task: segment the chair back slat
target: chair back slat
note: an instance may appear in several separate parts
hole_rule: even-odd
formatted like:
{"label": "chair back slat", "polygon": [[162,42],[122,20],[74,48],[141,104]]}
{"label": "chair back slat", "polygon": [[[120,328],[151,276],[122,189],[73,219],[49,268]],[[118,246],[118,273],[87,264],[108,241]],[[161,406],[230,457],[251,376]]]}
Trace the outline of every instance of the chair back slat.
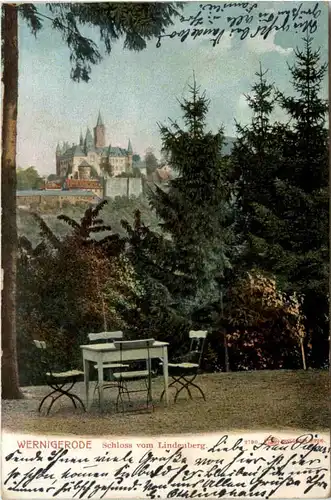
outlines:
{"label": "chair back slat", "polygon": [[52,375],[52,365],[49,358],[49,354],[47,350],[46,342],[45,341],[33,340],[34,345],[43,352],[40,353],[40,360],[41,364],[44,368],[45,372],[40,374],[44,379],[45,377],[45,373],[48,372]]}
{"label": "chair back slat", "polygon": [[46,349],[46,343],[45,341],[33,340],[33,342],[38,349]]}
{"label": "chair back slat", "polygon": [[201,330],[197,331],[192,330],[189,332],[189,336],[191,340],[190,349],[190,353],[194,354],[197,358],[197,362],[199,366],[200,367],[204,350],[205,342],[209,331],[205,331]]}
{"label": "chair back slat", "polygon": [[152,339],[140,339],[142,340],[138,340],[118,341],[114,341],[114,345],[115,349],[127,350],[130,349],[148,348],[152,346],[156,340]]}
{"label": "chair back slat", "polygon": [[189,332],[189,336],[192,340],[192,338],[206,338],[208,334],[208,331],[204,331],[202,330],[196,331],[192,330]]}
{"label": "chair back slat", "polygon": [[89,340],[92,341],[103,340],[107,340],[122,339],[123,337],[123,331],[115,331],[111,332],[90,333],[88,335]]}

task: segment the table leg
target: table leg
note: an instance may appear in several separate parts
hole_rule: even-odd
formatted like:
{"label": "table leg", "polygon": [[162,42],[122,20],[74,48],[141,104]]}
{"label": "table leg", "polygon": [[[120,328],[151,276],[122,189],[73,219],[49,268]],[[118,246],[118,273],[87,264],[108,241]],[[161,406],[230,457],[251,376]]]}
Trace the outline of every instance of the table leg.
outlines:
{"label": "table leg", "polygon": [[98,382],[100,401],[99,399],[100,409],[102,412],[104,409],[104,386],[103,381],[104,383],[103,376],[103,365],[102,361],[98,361]]}
{"label": "table leg", "polygon": [[85,359],[83,360],[84,374],[85,391],[86,399],[86,406],[87,412],[89,409],[89,405],[90,407],[89,400],[89,361]]}
{"label": "table leg", "polygon": [[165,403],[167,407],[169,404],[169,400],[168,381],[168,355],[167,346],[163,347],[163,375],[164,379]]}

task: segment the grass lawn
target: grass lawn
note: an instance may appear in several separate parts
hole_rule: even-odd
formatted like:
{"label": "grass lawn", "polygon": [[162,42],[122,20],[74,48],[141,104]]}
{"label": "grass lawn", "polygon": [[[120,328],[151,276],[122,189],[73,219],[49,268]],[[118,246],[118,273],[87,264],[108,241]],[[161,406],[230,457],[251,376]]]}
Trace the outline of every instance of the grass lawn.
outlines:
{"label": "grass lawn", "polygon": [[[244,430],[254,431],[265,430],[296,430],[329,431],[329,371],[310,370],[306,372],[285,370],[206,374],[199,376],[197,382],[205,392],[207,401],[203,401],[199,393],[193,388],[193,402],[182,392],[176,404],[173,403],[174,392],[170,392],[171,403],[167,408],[158,402],[159,396],[163,388],[163,377],[153,380],[153,394],[155,401],[155,412],[137,413],[115,413],[114,402],[116,395],[115,389],[105,390],[106,411],[100,415],[97,400],[97,395],[90,412],[86,413],[79,409],[75,410],[68,398],[63,398],[62,404],[56,401],[48,417],[39,415],[37,410],[41,398],[50,391],[47,387],[27,387],[23,389],[27,398],[23,400],[2,402],[2,428],[7,431],[39,434],[69,434],[85,436],[112,435],[156,435]],[[84,399],[84,382],[77,384],[77,393]],[[139,405],[144,402],[136,400]]]}

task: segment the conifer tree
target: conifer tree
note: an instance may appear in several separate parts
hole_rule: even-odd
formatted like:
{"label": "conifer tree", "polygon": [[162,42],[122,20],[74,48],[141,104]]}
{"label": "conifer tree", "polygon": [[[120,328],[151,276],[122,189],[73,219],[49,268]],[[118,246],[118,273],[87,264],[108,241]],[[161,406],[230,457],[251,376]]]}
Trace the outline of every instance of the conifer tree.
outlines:
{"label": "conifer tree", "polygon": [[222,148],[224,144],[224,134],[221,128],[214,134],[210,131],[206,131],[206,118],[210,102],[199,89],[195,82],[190,88],[190,97],[179,104],[183,114],[184,127],[173,121],[170,126],[160,125],[163,148],[169,163],[176,175],[169,183],[167,190],[157,187],[150,195],[151,205],[162,220],[161,225],[163,233],[171,237],[172,245],[171,259],[173,274],[183,276],[183,286],[177,288],[177,297],[183,305],[183,295],[189,296],[191,302],[187,304],[191,309],[211,300],[217,300],[216,294],[225,271],[230,265],[228,257],[228,246],[232,244],[230,196],[231,192],[226,177],[228,166],[228,159],[222,156]]}
{"label": "conifer tree", "polygon": [[[328,132],[326,126],[326,121],[328,106],[326,100],[320,96],[323,79],[327,70],[327,65],[321,62],[320,50],[313,50],[313,38],[305,37],[303,50],[295,49],[295,66],[289,67],[295,96],[289,96],[279,93],[280,105],[290,118],[290,128],[286,131],[281,158],[281,166],[276,183],[278,200],[276,215],[282,220],[281,243],[285,256],[287,278],[291,288],[304,295],[304,309],[307,319],[306,326],[312,337],[312,363],[318,366],[327,359],[328,316],[328,210]],[[282,261],[279,266],[282,270]]]}
{"label": "conifer tree", "polygon": [[[241,176],[238,182],[239,201],[242,211],[240,219],[246,222],[249,262],[276,274],[284,290],[298,293],[304,297],[303,309],[306,316],[306,327],[311,337],[313,349],[311,363],[319,366],[327,356],[327,321],[328,243],[328,154],[327,131],[325,127],[327,104],[320,96],[321,87],[327,66],[321,63],[319,50],[313,50],[311,37],[304,40],[304,49],[295,51],[295,64],[289,68],[295,96],[287,96],[278,91],[277,100],[290,119],[286,125],[268,123],[268,133],[264,140],[255,124],[259,113],[267,119],[272,110],[262,98],[254,112],[252,124],[248,129],[242,129],[238,147],[234,149],[233,160],[238,166]],[[262,96],[264,83],[261,78],[256,95]],[[270,105],[270,94],[265,94]],[[253,144],[256,139],[260,150]]]}
{"label": "conifer tree", "polygon": [[271,121],[277,98],[273,83],[268,83],[267,76],[268,70],[263,71],[261,64],[259,70],[256,74],[257,80],[252,86],[251,93],[245,96],[252,115],[251,124],[244,126],[236,122],[237,138],[231,156],[233,170],[236,182],[237,231],[249,246],[250,240],[250,234],[259,234],[260,227],[256,220],[254,207],[256,204],[266,206],[270,204],[270,197],[274,198],[274,179],[278,166],[277,141],[278,137],[275,128]]}

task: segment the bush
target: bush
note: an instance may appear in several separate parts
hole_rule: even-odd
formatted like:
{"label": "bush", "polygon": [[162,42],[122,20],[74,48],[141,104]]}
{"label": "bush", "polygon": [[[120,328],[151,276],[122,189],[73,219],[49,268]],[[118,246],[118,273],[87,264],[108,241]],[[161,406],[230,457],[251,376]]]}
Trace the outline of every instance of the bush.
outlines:
{"label": "bush", "polygon": [[231,366],[241,370],[246,369],[264,369],[299,368],[305,366],[305,359],[302,359],[304,346],[308,347],[304,326],[304,319],[301,309],[301,299],[295,295],[287,295],[278,289],[275,278],[267,276],[254,269],[251,273],[247,273],[230,291],[226,307],[226,317],[227,327],[226,336]]}
{"label": "bush", "polygon": [[[301,306],[302,298],[295,295],[291,296],[281,292],[274,277],[265,275],[258,270],[254,270],[238,278],[228,291],[223,306],[215,306],[213,311],[209,312],[209,316],[217,314],[213,329],[208,338],[209,349],[205,360],[207,369],[214,371],[226,371],[226,356],[228,356],[228,368],[232,370],[283,369],[297,369],[305,367],[306,357],[309,359],[310,346],[309,339],[305,332],[304,319]],[[219,312],[224,309],[223,315]]]}
{"label": "bush", "polygon": [[[87,342],[87,334],[91,332],[124,329],[126,325],[117,310],[117,303],[128,301],[135,283],[135,275],[129,263],[121,254],[113,240],[107,244],[90,239],[84,220],[80,225],[71,219],[70,223],[76,229],[59,241],[46,225],[42,226],[52,244],[46,244],[44,239],[42,246],[32,251],[26,243],[27,251],[22,247],[18,261],[18,292],[17,296],[18,316],[17,328],[18,334],[19,365],[21,384],[37,383],[40,371],[35,369],[32,339],[44,340],[49,344],[59,367],[65,369],[82,367],[82,358],[79,346]],[[93,234],[106,226],[91,225]],[[86,237],[81,237],[87,230]]]}

